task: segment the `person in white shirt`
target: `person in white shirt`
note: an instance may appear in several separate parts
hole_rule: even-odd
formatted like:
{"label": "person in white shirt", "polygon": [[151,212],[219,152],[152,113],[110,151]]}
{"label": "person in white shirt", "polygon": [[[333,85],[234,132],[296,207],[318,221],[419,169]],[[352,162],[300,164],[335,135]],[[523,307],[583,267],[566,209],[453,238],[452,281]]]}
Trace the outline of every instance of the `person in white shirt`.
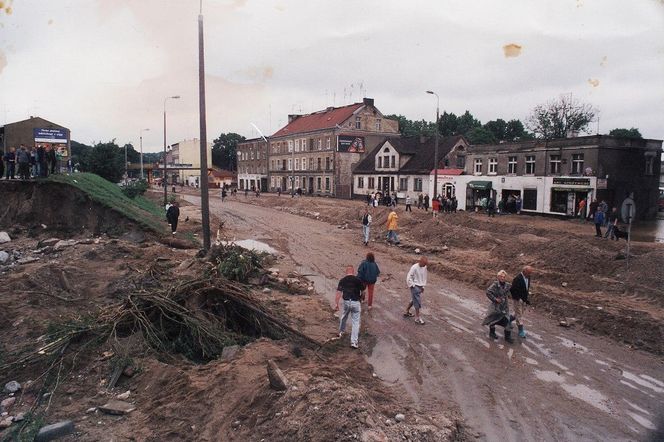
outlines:
{"label": "person in white shirt", "polygon": [[372,222],[372,218],[367,207],[363,216],[362,220],[363,242],[365,246],[367,246],[370,238],[370,226]]}
{"label": "person in white shirt", "polygon": [[411,308],[415,307],[415,323],[423,325],[425,322],[420,316],[420,311],[422,304],[421,296],[427,283],[427,268],[428,260],[426,256],[422,256],[418,261],[418,262],[412,265],[407,275],[406,281],[411,293],[411,299],[404,314],[404,317],[412,317]]}

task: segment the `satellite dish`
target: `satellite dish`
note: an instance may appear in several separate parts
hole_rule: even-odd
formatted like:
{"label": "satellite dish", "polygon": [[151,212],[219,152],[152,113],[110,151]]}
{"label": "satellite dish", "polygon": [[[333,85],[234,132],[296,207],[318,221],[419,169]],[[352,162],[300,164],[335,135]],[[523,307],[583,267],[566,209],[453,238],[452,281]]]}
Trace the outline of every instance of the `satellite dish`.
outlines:
{"label": "satellite dish", "polygon": [[621,208],[621,217],[624,223],[630,223],[634,219],[636,208],[634,200],[631,197],[627,197],[623,202]]}

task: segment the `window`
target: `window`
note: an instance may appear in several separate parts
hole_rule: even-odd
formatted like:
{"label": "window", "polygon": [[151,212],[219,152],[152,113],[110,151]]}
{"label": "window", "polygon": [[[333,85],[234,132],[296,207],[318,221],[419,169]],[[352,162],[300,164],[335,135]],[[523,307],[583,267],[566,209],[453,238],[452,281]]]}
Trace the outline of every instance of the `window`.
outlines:
{"label": "window", "polygon": [[307,162],[306,158],[302,158],[301,165],[301,169],[303,170],[307,170]]}
{"label": "window", "polygon": [[361,118],[360,116],[356,116],[355,119],[355,128],[357,129],[361,129]]}
{"label": "window", "polygon": [[392,155],[390,158],[390,166],[391,168],[395,168],[396,167],[395,162],[395,157],[396,159],[395,155]]}
{"label": "window", "polygon": [[399,190],[402,191],[407,191],[408,189],[408,178],[400,178],[399,181]]}
{"label": "window", "polygon": [[293,150],[293,142],[292,140],[288,140],[288,152],[292,152]]}
{"label": "window", "polygon": [[375,128],[376,131],[381,131],[381,119],[376,119]]}
{"label": "window", "polygon": [[653,175],[654,173],[654,164],[655,156],[646,154],[645,161],[645,174],[648,175]]}
{"label": "window", "polygon": [[308,169],[310,170],[314,170],[314,161],[313,157],[311,158],[309,158],[309,167]]}
{"label": "window", "polygon": [[527,155],[525,159],[525,172],[523,172],[527,175],[534,175],[535,171],[535,156],[533,155]]}
{"label": "window", "polygon": [[297,158],[295,160],[295,170],[299,170],[300,168],[300,160],[301,159]]}
{"label": "window", "polygon": [[256,151],[256,158],[257,160],[260,159],[260,151],[258,151],[260,150]]}
{"label": "window", "polygon": [[561,168],[561,156],[559,155],[550,155],[550,173],[553,174],[560,174]]}
{"label": "window", "polygon": [[[307,140],[305,139],[301,139],[301,149],[302,151],[306,151],[307,149]],[[308,150],[312,150],[311,148]]]}
{"label": "window", "polygon": [[369,177],[368,180],[368,188],[371,189],[375,189],[375,178],[373,177]]}
{"label": "window", "polygon": [[327,157],[325,159],[325,168],[328,172],[330,169],[331,164],[330,160],[330,159],[331,158]]}
{"label": "window", "polygon": [[317,190],[320,191],[321,189],[322,178],[321,177],[317,177]]}
{"label": "window", "polygon": [[318,139],[317,140],[317,149],[320,150],[322,149],[322,139],[320,138]]}
{"label": "window", "polygon": [[420,178],[414,178],[414,191],[422,191],[422,179]]}
{"label": "window", "polygon": [[491,174],[496,174],[497,172],[497,162],[498,164],[497,158],[489,158],[488,163],[488,173]]}
{"label": "window", "polygon": [[477,174],[481,174],[482,172],[482,160],[480,159],[475,159],[474,162],[474,173]]}
{"label": "window", "polygon": [[330,179],[331,178],[327,177],[325,179],[325,190],[328,191],[330,190]]}
{"label": "window", "polygon": [[271,160],[270,165],[270,170],[275,170],[275,160]]}
{"label": "window", "polygon": [[331,149],[331,138],[329,137],[327,137],[326,142],[326,148],[327,150]]}
{"label": "window", "polygon": [[456,159],[456,164],[457,168],[462,169],[466,168],[465,167],[465,156],[458,156]]}
{"label": "window", "polygon": [[254,153],[252,150],[250,154],[250,159],[253,160],[254,158]]}
{"label": "window", "polygon": [[364,187],[364,177],[358,177],[358,180],[357,185],[358,189],[363,189]]}
{"label": "window", "polygon": [[297,153],[300,149],[300,140],[298,139],[296,140],[295,141],[295,150]]}
{"label": "window", "polygon": [[508,159],[508,174],[516,174],[517,170],[517,157],[515,156],[509,156]]}
{"label": "window", "polygon": [[584,159],[584,155],[582,154],[573,154],[572,157],[572,168],[571,173],[574,174],[579,174],[579,175],[583,173]]}
{"label": "window", "polygon": [[382,164],[382,156],[378,156],[377,159],[377,168],[379,169],[383,167]]}
{"label": "window", "polygon": [[286,159],[283,159],[282,162],[282,167],[281,165],[283,171],[287,170],[286,163]]}
{"label": "window", "polygon": [[322,170],[322,160],[319,156],[317,159],[317,170]]}
{"label": "window", "polygon": [[293,165],[292,163],[292,159],[288,159],[288,170],[292,170]]}
{"label": "window", "polygon": [[527,210],[537,210],[537,189],[524,189],[524,195],[522,203],[522,209]]}
{"label": "window", "polygon": [[394,177],[390,177],[390,191],[394,191],[395,189],[395,181]]}

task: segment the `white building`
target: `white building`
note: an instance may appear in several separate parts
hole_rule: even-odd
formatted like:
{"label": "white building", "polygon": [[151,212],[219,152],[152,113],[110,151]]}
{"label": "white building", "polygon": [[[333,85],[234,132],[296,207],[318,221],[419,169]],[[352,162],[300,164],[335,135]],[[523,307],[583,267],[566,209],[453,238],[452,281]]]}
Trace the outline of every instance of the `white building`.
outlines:
{"label": "white building", "polygon": [[[185,169],[167,171],[169,176],[169,180],[176,179],[178,183],[195,183],[196,179],[200,180],[200,140],[195,138],[190,140],[186,140],[173,144],[167,154],[167,167],[181,167]],[[207,142],[207,157],[208,169],[212,164],[212,143]]]}

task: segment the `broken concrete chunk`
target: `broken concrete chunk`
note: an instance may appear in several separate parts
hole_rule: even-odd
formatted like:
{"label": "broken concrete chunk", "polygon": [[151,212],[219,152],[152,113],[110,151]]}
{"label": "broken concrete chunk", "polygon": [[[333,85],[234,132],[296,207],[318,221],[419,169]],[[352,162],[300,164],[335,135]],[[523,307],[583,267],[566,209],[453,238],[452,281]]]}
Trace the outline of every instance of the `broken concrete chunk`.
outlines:
{"label": "broken concrete chunk", "polygon": [[116,396],[117,399],[120,400],[127,400],[130,396],[131,393],[130,390],[127,390],[127,391]]}
{"label": "broken concrete chunk", "polygon": [[238,352],[241,348],[241,346],[237,345],[233,345],[231,346],[227,346],[223,348],[222,352],[221,357],[220,357],[222,361],[227,361],[233,359]]}
{"label": "broken concrete chunk", "polygon": [[65,248],[73,246],[77,244],[77,240],[59,240],[54,246],[54,248],[57,252],[57,250],[61,250]]}
{"label": "broken concrete chunk", "polygon": [[40,258],[36,257],[25,257],[27,258],[22,258],[17,260],[17,263],[21,265],[24,265],[35,262],[40,260]]}
{"label": "broken concrete chunk", "polygon": [[4,410],[8,410],[16,402],[16,398],[14,397],[10,397],[5,399],[0,403],[0,407]]}
{"label": "broken concrete chunk", "polygon": [[288,389],[288,382],[286,378],[282,372],[273,360],[267,360],[267,371],[269,379],[270,384],[272,388],[278,391],[284,391]]}
{"label": "broken concrete chunk", "polygon": [[42,240],[38,242],[37,247],[41,248],[49,246],[54,246],[60,241],[62,241],[58,238],[51,238],[43,240]]}
{"label": "broken concrete chunk", "polygon": [[8,233],[3,231],[1,232],[0,233],[0,244],[6,243],[11,241],[11,239]]}
{"label": "broken concrete chunk", "polygon": [[111,400],[104,405],[99,407],[99,410],[107,414],[116,415],[123,415],[127,414],[136,409],[134,405],[123,401],[117,400]]}
{"label": "broken concrete chunk", "polygon": [[64,421],[42,427],[35,438],[35,442],[47,442],[72,433],[75,431],[74,424],[72,421]]}
{"label": "broken concrete chunk", "polygon": [[10,427],[12,424],[13,418],[10,416],[0,420],[0,429],[4,429]]}
{"label": "broken concrete chunk", "polygon": [[9,260],[10,256],[7,252],[3,251],[0,251],[0,264],[4,264],[5,263]]}

